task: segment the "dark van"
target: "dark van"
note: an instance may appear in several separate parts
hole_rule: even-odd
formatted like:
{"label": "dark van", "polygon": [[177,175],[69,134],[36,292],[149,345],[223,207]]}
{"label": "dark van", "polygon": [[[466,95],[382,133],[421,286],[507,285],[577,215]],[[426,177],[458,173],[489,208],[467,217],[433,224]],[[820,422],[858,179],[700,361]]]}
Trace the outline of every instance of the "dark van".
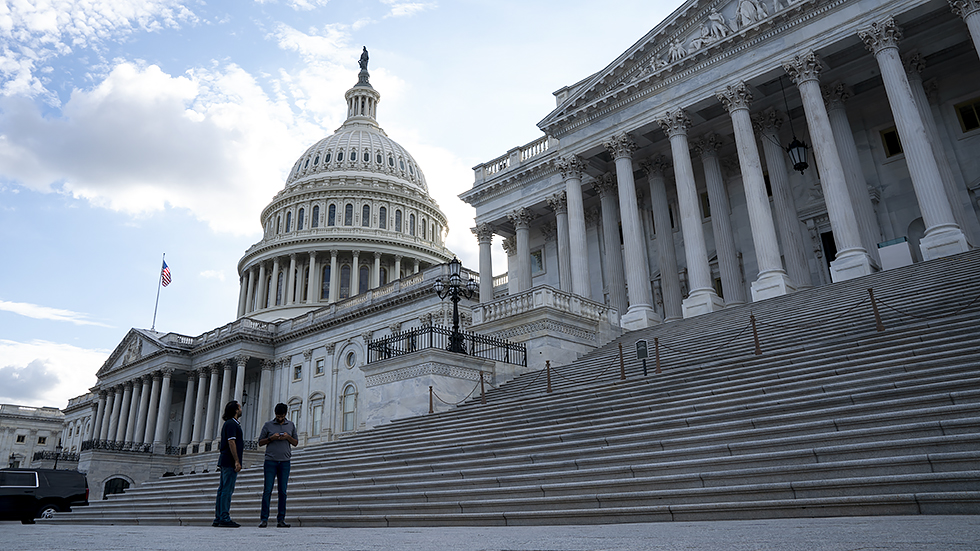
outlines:
{"label": "dark van", "polygon": [[88,505],[89,489],[85,475],[77,471],[46,469],[32,469],[18,468],[0,470],[0,520],[20,520],[26,524],[33,523],[35,518],[50,518],[55,511],[70,511],[71,507]]}

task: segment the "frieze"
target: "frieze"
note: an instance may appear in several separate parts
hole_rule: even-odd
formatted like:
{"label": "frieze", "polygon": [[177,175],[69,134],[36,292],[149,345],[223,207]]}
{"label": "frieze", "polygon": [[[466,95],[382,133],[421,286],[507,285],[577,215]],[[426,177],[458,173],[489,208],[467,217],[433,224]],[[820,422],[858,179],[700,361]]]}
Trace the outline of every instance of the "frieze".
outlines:
{"label": "frieze", "polygon": [[371,387],[427,376],[439,376],[472,381],[480,381],[480,372],[474,369],[452,366],[437,362],[424,362],[416,365],[373,375],[366,378],[366,386]]}
{"label": "frieze", "polygon": [[519,336],[532,334],[538,332],[560,333],[593,343],[598,343],[598,332],[583,329],[579,327],[553,320],[539,320],[532,322],[518,325],[503,331],[493,333],[495,337],[503,339],[512,339]]}

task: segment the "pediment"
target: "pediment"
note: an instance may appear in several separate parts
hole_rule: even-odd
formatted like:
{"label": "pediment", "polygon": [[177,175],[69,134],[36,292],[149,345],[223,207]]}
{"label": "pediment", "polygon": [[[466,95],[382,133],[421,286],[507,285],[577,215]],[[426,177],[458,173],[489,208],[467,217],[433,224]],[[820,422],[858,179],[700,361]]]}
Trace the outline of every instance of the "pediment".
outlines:
{"label": "pediment", "polygon": [[591,112],[616,103],[640,89],[661,82],[683,71],[687,71],[709,58],[730,52],[746,39],[755,37],[778,22],[798,14],[807,7],[823,0],[688,0],[640,40],[605,68],[582,82],[556,92],[557,96],[565,95],[565,99],[558,108],[537,124],[546,134],[558,137],[562,134],[558,127],[565,121],[587,112]]}
{"label": "pediment", "polygon": [[151,332],[132,328],[117,346],[97,374],[99,378],[140,361],[145,357],[152,355],[162,349],[162,345]]}

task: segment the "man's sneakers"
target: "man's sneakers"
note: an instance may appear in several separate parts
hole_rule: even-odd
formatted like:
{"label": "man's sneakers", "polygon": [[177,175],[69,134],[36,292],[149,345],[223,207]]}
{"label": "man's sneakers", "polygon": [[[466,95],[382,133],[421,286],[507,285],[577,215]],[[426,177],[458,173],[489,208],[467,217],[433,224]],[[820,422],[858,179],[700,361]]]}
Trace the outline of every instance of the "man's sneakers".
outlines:
{"label": "man's sneakers", "polygon": [[241,526],[240,524],[234,521],[230,521],[228,522],[224,522],[212,523],[212,526],[217,527],[236,528]]}
{"label": "man's sneakers", "polygon": [[291,525],[285,522],[286,521],[281,521],[277,521],[277,528],[289,528]]}
{"label": "man's sneakers", "polygon": [[258,526],[260,528],[266,528],[268,525],[268,521],[266,520],[262,520]]}

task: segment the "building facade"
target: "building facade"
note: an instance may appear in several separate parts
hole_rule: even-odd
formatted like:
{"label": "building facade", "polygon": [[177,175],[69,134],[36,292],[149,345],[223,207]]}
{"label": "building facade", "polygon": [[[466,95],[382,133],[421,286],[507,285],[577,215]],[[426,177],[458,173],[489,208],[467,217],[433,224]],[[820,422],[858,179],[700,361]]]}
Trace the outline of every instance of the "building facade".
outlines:
{"label": "building facade", "polygon": [[59,409],[50,407],[32,407],[7,404],[0,404],[0,454],[3,458],[5,467],[31,467],[37,454],[55,454],[60,443],[65,416]]}
{"label": "building facade", "polygon": [[[498,284],[496,297],[486,292],[473,318],[479,328],[481,313],[543,284],[617,309],[625,329],[634,329],[847,279],[912,262],[959,253],[980,243],[976,196],[980,185],[980,58],[980,10],[976,1],[871,0],[690,0],[604,69],[556,92],[557,108],[537,124],[545,136],[475,168],[475,184],[460,198],[476,207],[482,289],[496,288],[489,250],[492,235],[503,235],[508,258],[506,289]],[[802,142],[809,146],[806,169],[792,160],[786,151]]]}

